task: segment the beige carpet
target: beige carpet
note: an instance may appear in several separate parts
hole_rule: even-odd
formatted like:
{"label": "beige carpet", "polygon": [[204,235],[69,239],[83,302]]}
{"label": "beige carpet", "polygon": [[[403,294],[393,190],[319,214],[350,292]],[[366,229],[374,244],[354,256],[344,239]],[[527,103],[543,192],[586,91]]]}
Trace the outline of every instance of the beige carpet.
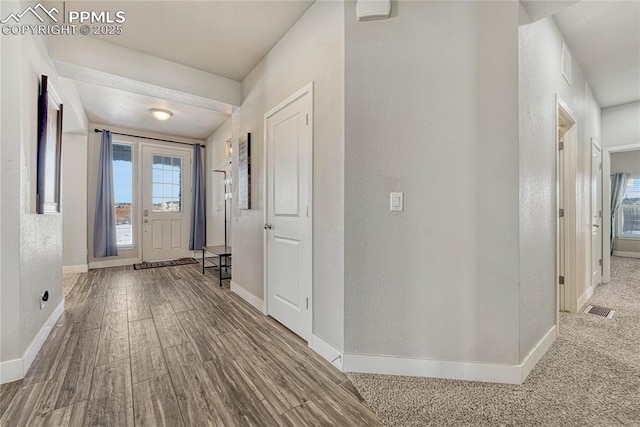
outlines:
{"label": "beige carpet", "polygon": [[422,378],[360,374],[347,375],[370,406],[386,426],[563,426],[640,426],[640,259],[614,258],[612,260],[612,283],[600,285],[589,302],[617,310],[612,320],[588,314],[561,314],[560,321],[561,335],[538,364],[522,386],[517,386]]}

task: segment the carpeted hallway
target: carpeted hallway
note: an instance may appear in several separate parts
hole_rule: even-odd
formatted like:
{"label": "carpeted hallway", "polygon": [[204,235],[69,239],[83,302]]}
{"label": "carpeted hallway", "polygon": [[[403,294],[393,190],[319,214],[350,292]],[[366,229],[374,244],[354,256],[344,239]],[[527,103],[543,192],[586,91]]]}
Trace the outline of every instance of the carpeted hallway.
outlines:
{"label": "carpeted hallway", "polygon": [[370,406],[386,426],[501,426],[505,425],[530,426],[640,426],[640,259],[612,257],[611,282],[599,286],[589,303],[614,309],[616,313],[611,320],[588,314],[560,314],[560,336],[523,384],[518,386],[423,378],[358,374],[347,375]]}

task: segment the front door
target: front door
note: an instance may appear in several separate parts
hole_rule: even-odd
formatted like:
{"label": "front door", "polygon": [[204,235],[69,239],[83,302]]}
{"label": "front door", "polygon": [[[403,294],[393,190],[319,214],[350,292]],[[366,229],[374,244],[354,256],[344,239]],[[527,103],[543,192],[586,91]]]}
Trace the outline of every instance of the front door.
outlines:
{"label": "front door", "polygon": [[592,286],[594,287],[601,283],[602,275],[602,150],[596,142],[592,139],[592,155],[591,178],[592,183],[591,200],[592,234]]}
{"label": "front door", "polygon": [[189,256],[188,244],[189,240],[191,196],[191,151],[148,145],[144,145],[142,158],[143,166],[142,192],[143,250],[143,261],[152,261],[176,259]]}
{"label": "front door", "polygon": [[310,84],[265,115],[266,145],[266,176],[267,186],[265,236],[266,242],[265,265],[267,313],[307,341],[311,338],[312,253],[311,211],[312,179],[312,85]]}

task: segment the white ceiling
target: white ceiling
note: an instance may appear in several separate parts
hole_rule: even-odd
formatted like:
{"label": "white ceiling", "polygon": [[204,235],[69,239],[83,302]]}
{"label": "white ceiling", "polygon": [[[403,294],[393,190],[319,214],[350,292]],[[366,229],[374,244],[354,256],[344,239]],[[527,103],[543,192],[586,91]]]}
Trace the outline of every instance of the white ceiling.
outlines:
{"label": "white ceiling", "polygon": [[[90,122],[137,130],[178,136],[197,139],[206,139],[211,133],[228,119],[228,115],[205,108],[185,104],[90,83],[76,81],[75,83],[83,106]],[[173,115],[169,121],[160,121],[154,118],[149,111],[152,107],[172,111]]]}
{"label": "white ceiling", "polygon": [[117,36],[96,36],[113,43],[181,64],[239,81],[243,79],[307,10],[314,1],[240,1],[105,1],[90,2],[87,7],[91,10],[126,11],[123,35]]}
{"label": "white ceiling", "polygon": [[[271,0],[251,1],[234,0],[223,1],[66,1],[66,10],[125,10],[126,18],[123,35],[99,37],[103,41],[234,80],[241,81],[308,9],[314,1],[275,1]],[[572,5],[572,1],[559,2],[565,8],[553,16],[569,44],[572,53],[582,69],[601,106],[605,107],[640,100],[640,1],[581,1]],[[193,138],[205,138],[229,117],[205,106],[178,102],[176,96],[172,101],[128,89],[142,86],[135,83],[118,87],[96,84],[85,79],[76,81],[80,97],[90,121],[139,130]],[[152,119],[147,111],[154,107],[163,107],[175,112],[173,119],[162,123]]]}
{"label": "white ceiling", "polygon": [[553,15],[568,43],[572,54],[582,69],[588,82],[600,104],[603,108],[640,100],[640,1],[618,1],[581,1]]}
{"label": "white ceiling", "polygon": [[[206,138],[231,116],[220,111],[230,112],[234,106],[226,104],[228,108],[220,109],[224,101],[204,95],[211,92],[205,78],[191,79],[179,86],[170,83],[198,73],[176,73],[177,68],[170,64],[150,60],[149,55],[239,82],[244,78],[298,20],[314,2],[306,0],[284,1],[278,0],[246,1],[238,0],[216,1],[82,1],[52,2],[59,10],[94,11],[125,11],[126,17],[122,35],[94,36],[101,40],[130,50],[126,51],[94,47],[100,51],[102,64],[121,64],[107,70],[85,51],[80,50],[71,38],[56,37],[55,42],[62,45],[58,52],[77,50],[79,55],[62,55],[54,60],[61,76],[74,82],[90,122],[137,130],[198,139]],[[173,118],[165,122],[156,121],[149,113],[149,108],[163,108],[174,112]],[[164,98],[157,80],[167,80],[172,97]],[[198,88],[201,99],[196,99],[194,88]],[[126,71],[138,67],[139,73]],[[187,91],[174,90],[182,85]],[[77,35],[88,42],[93,39]],[[206,104],[217,104],[218,108],[210,107]],[[139,75],[154,75],[145,79]],[[151,87],[154,91],[140,90]]]}

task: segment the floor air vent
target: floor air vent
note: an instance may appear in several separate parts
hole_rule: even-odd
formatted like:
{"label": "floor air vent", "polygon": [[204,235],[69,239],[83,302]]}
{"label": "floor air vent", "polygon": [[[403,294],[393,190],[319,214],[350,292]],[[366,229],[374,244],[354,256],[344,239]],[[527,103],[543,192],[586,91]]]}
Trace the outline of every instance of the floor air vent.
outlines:
{"label": "floor air vent", "polygon": [[590,305],[585,308],[584,312],[589,314],[593,314],[598,316],[607,318],[611,319],[616,311],[604,307],[598,306]]}

